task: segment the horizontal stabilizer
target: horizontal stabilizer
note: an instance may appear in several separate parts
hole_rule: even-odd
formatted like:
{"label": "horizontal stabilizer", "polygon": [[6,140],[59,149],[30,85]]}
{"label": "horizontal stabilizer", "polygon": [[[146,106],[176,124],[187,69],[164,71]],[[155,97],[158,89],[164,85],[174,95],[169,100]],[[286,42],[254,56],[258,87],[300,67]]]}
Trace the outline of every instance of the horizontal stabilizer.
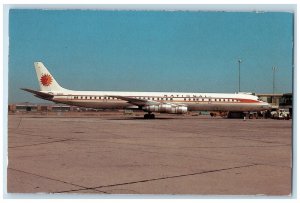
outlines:
{"label": "horizontal stabilizer", "polygon": [[20,89],[31,93],[37,96],[45,99],[50,98],[54,97],[53,96],[53,95],[46,93],[38,91],[25,88],[22,88]]}

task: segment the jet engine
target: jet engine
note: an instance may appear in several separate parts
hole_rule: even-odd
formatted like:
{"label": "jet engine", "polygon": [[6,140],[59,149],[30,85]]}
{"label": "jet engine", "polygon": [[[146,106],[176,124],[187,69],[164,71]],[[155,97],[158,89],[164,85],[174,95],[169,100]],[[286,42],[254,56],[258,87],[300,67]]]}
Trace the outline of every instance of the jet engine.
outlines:
{"label": "jet engine", "polygon": [[168,104],[161,104],[159,105],[154,105],[144,106],[143,109],[144,111],[151,112],[169,113],[178,114],[183,114],[188,112],[186,111],[188,111],[186,106],[180,106]]}

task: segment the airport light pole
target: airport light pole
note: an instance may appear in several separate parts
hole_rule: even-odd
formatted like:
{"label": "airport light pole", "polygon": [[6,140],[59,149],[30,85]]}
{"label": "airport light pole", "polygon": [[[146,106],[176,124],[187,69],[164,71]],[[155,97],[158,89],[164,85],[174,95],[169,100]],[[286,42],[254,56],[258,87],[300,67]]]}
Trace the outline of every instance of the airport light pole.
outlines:
{"label": "airport light pole", "polygon": [[238,64],[239,72],[238,70],[239,74],[239,85],[238,92],[240,92],[240,65],[242,61],[241,59],[238,59]]}
{"label": "airport light pole", "polygon": [[274,98],[275,88],[275,72],[278,68],[274,66],[273,68],[272,66],[273,76],[273,96]]}

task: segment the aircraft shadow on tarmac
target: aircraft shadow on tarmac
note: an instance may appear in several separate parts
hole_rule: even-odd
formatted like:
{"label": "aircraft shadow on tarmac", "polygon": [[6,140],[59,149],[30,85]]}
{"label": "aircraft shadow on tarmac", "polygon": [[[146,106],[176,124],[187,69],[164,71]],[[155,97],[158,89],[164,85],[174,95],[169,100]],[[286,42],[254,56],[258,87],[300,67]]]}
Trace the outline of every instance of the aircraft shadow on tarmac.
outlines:
{"label": "aircraft shadow on tarmac", "polygon": [[150,120],[148,121],[153,120],[165,120],[176,119],[178,118],[173,118],[161,117],[153,119],[145,119],[142,117],[127,117],[123,118],[109,118],[105,120],[143,120],[147,121]]}
{"label": "aircraft shadow on tarmac", "polygon": [[36,118],[41,119],[46,118],[44,119],[51,118],[90,118],[97,119],[114,120],[164,120],[177,119],[181,119],[179,118],[162,117],[160,117],[153,119],[145,119],[142,117],[126,117],[110,118],[100,117],[80,116],[70,116],[72,117],[64,116],[65,117],[59,116],[53,116],[49,117],[45,116],[42,117],[38,116],[31,116],[26,118]]}

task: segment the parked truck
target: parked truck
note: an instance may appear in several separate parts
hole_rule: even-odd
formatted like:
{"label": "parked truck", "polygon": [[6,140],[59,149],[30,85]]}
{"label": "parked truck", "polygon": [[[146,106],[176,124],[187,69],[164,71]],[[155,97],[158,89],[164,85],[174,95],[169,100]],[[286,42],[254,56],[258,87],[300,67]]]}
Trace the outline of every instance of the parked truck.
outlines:
{"label": "parked truck", "polygon": [[278,109],[276,110],[271,112],[271,118],[276,119],[289,120],[290,118],[290,114],[289,109]]}

